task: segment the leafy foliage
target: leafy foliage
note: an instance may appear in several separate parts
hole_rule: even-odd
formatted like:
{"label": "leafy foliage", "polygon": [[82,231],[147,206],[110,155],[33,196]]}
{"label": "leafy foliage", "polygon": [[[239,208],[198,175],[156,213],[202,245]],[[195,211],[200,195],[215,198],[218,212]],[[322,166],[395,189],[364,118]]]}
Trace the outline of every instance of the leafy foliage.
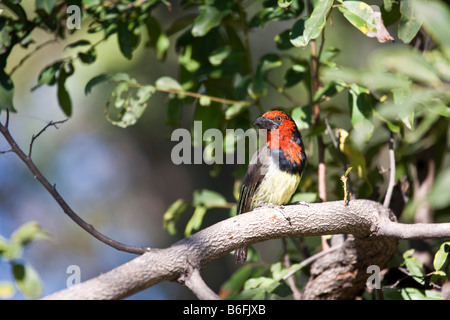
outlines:
{"label": "leafy foliage", "polygon": [[[37,298],[41,296],[43,291],[43,286],[39,275],[32,265],[23,261],[22,260],[22,254],[25,247],[34,241],[39,240],[44,240],[49,239],[49,234],[45,231],[35,222],[28,222],[17,229],[11,236],[9,240],[0,236],[0,255],[2,259],[10,263],[12,274],[18,289],[28,298]],[[13,283],[6,281],[2,281],[0,284],[0,298],[6,298],[13,295],[15,289]]]}
{"label": "leafy foliage", "polygon": [[[69,117],[74,110],[67,81],[76,71],[77,62],[88,67],[100,58],[96,49],[111,37],[116,37],[118,52],[128,60],[132,59],[142,39],[148,39],[146,46],[154,51],[158,60],[167,61],[170,52],[176,52],[177,76],[162,76],[153,83],[143,83],[127,72],[94,74],[85,86],[86,96],[103,83],[110,83],[111,94],[106,104],[106,116],[111,123],[123,128],[136,124],[152,106],[152,97],[158,92],[166,94],[167,124],[176,128],[181,123],[184,109],[194,105],[194,120],[202,121],[202,135],[207,129],[218,128],[224,135],[229,128],[250,128],[253,115],[273,107],[265,105],[272,101],[288,101],[284,109],[291,113],[306,140],[321,136],[325,138],[328,199],[342,199],[343,192],[339,178],[343,171],[342,156],[353,169],[349,174],[355,197],[381,199],[386,187],[379,163],[391,132],[396,135],[396,178],[406,177],[415,187],[401,219],[412,221],[417,208],[425,203],[434,211],[436,218],[449,219],[450,197],[442,195],[449,180],[448,158],[450,55],[450,10],[445,1],[403,0],[385,0],[380,8],[363,1],[339,1],[266,0],[251,5],[242,1],[221,1],[217,0],[181,1],[179,15],[172,14],[171,2],[154,0],[142,1],[120,0],[104,2],[97,0],[62,1],[58,0],[37,0],[31,10],[20,1],[4,0],[0,5],[0,110],[21,111],[14,103],[13,73],[34,53],[40,50],[46,43],[35,46],[35,31],[39,30],[51,34],[54,41],[68,40],[67,50],[76,53],[59,59],[44,67],[38,75],[33,90],[45,85],[57,87],[57,98],[63,112]],[[230,297],[253,298],[280,298],[290,294],[289,287],[279,281],[288,269],[277,262],[271,265],[245,266],[238,270],[223,287]],[[186,236],[199,229],[208,210],[225,207],[234,215],[234,200],[230,204],[223,195],[211,190],[196,190],[191,200],[179,199],[164,214],[164,227],[173,235],[181,216],[192,209],[192,215],[183,231]],[[330,31],[330,19],[347,31],[338,35],[339,39],[363,34],[377,45],[363,67],[348,67],[340,63],[344,44],[339,48],[328,46],[326,34]],[[317,175],[316,144],[308,147],[309,162],[295,200],[317,201]],[[418,155],[431,154],[435,169],[435,184],[427,195],[420,197],[413,194],[420,180]],[[39,291],[35,272],[28,264],[14,264],[13,270],[19,289],[33,298]],[[251,40],[252,32],[264,31],[278,23],[284,29],[260,51],[252,51]],[[430,282],[443,283],[449,278],[444,268],[448,254],[448,241],[436,253]],[[423,267],[409,250],[403,256],[403,265],[419,285],[425,286],[427,282]],[[84,36],[72,41],[72,36],[80,31],[66,27],[68,4],[81,8]],[[26,242],[19,244],[1,239],[2,256],[9,261],[15,261]],[[433,291],[407,287],[402,289],[400,298],[440,298]],[[15,66],[8,65],[8,58],[16,47],[32,50]],[[301,267],[295,276],[297,285],[301,286],[306,275]],[[336,148],[328,138],[333,133],[339,134]],[[297,268],[304,256],[294,258],[290,256]],[[358,56],[358,46],[346,49]],[[8,292],[8,287],[0,283],[0,292]],[[331,133],[323,123],[325,118],[330,123]],[[316,114],[312,105],[319,105],[320,113]],[[92,35],[101,39],[96,42],[92,42]],[[396,44],[389,43],[395,38],[399,39]],[[224,149],[230,148],[224,139]],[[306,98],[301,97],[299,92],[305,92]],[[256,254],[255,263],[261,263]]]}

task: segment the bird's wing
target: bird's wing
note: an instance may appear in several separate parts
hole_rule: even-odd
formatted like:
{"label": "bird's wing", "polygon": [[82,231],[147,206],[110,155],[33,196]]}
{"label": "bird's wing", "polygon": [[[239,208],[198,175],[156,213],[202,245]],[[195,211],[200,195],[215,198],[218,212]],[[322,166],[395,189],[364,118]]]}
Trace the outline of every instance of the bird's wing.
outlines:
{"label": "bird's wing", "polygon": [[270,150],[265,146],[263,146],[255,153],[250,161],[241,189],[237,209],[237,214],[245,213],[252,210],[251,205],[252,198],[258,186],[262,180],[269,164]]}

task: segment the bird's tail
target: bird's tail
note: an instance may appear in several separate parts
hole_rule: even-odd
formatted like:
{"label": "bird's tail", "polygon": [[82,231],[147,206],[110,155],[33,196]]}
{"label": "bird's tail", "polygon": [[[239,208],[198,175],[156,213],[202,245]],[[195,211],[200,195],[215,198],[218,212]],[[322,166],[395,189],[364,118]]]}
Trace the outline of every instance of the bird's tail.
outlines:
{"label": "bird's tail", "polygon": [[243,264],[245,263],[247,258],[248,248],[246,245],[245,247],[239,248],[235,250],[235,261],[236,263],[239,262]]}

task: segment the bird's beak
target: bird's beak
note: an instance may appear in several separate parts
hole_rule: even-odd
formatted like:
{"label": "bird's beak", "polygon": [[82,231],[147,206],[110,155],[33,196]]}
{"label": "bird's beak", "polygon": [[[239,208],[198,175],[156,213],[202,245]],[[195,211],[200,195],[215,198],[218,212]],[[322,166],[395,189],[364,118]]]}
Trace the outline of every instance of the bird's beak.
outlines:
{"label": "bird's beak", "polygon": [[257,128],[262,129],[268,129],[266,130],[277,129],[278,127],[278,123],[272,120],[265,117],[260,117],[255,120],[254,124]]}

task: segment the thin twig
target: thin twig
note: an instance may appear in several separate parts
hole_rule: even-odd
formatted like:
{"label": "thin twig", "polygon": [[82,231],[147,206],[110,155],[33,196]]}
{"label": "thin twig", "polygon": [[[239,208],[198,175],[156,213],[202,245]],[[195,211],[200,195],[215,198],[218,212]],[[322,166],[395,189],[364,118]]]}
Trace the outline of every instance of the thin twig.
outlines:
{"label": "thin twig", "polygon": [[206,98],[212,101],[221,103],[226,104],[234,104],[249,105],[253,103],[249,101],[242,101],[227,99],[206,95],[188,91],[172,89],[156,88],[157,92],[158,91],[177,94],[189,96],[197,98]]}
{"label": "thin twig", "polygon": [[395,163],[394,142],[394,134],[391,130],[390,134],[389,145],[389,152],[390,170],[389,181],[387,190],[383,205],[385,207],[389,207],[395,182],[395,175],[396,167]]}
{"label": "thin twig", "polygon": [[[301,296],[301,294],[295,283],[295,279],[292,277],[290,277],[286,280],[288,280],[288,284],[290,288],[293,293],[293,296],[295,300],[300,300]],[[284,237],[282,240],[284,255],[284,259],[283,263],[285,268],[287,269],[291,267],[291,265],[289,255],[287,249],[287,245],[286,241],[287,241]]]}
{"label": "thin twig", "polygon": [[[18,145],[11,135],[6,125],[2,125],[0,121],[0,132],[5,138],[8,143],[11,147],[11,152],[14,152],[26,165],[32,173],[36,180],[38,180],[57,202],[63,210],[65,214],[83,229],[97,239],[106,244],[120,251],[138,254],[142,254],[150,250],[150,248],[127,245],[114,240],[104,235],[98,231],[91,225],[86,222],[74,212],[71,208],[57,191],[54,185],[53,185],[47,180],[36,166],[30,157],[26,155]],[[34,140],[46,129],[44,128],[40,133],[35,136]],[[30,155],[31,151],[32,142],[30,145]],[[46,128],[50,126],[49,123]]]}
{"label": "thin twig", "polygon": [[18,68],[22,66],[26,61],[27,60],[35,54],[41,49],[48,45],[55,43],[57,43],[57,39],[50,39],[37,46],[36,47],[35,49],[23,57],[17,65],[13,67],[9,74],[9,76],[11,76],[16,72]]}
{"label": "thin twig", "polygon": [[28,155],[29,159],[31,157],[32,149],[33,145],[35,141],[48,127],[53,126],[57,129],[59,129],[58,125],[61,124],[62,124],[69,120],[68,119],[57,121],[56,122],[52,121],[51,121],[39,132],[35,135],[33,133],[32,138],[29,147],[29,151]]}

